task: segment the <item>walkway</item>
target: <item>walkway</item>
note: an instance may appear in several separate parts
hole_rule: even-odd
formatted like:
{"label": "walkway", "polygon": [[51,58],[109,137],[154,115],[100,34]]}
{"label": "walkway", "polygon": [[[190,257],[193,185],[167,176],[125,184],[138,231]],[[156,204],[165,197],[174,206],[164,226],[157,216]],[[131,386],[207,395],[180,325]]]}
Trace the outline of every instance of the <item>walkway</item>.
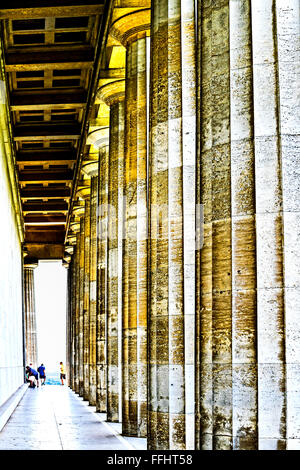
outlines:
{"label": "walkway", "polygon": [[105,422],[101,421],[101,415],[94,412],[95,408],[87,406],[87,404],[66,386],[47,385],[38,389],[28,389],[21,401],[6,425],[0,433],[0,450],[128,450],[136,447],[127,441]]}

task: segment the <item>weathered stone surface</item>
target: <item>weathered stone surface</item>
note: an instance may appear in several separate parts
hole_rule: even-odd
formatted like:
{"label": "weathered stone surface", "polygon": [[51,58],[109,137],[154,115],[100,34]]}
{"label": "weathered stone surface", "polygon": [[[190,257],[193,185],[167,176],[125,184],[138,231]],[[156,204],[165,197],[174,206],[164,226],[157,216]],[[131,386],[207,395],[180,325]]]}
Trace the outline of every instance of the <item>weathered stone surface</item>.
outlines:
{"label": "weathered stone surface", "polygon": [[124,168],[125,172],[124,185],[125,206],[124,221],[123,286],[124,298],[123,307],[123,399],[122,434],[141,437],[146,437],[147,429],[147,416],[146,412],[147,394],[147,278],[147,126],[147,102],[148,98],[147,83],[147,78],[149,71],[149,62],[148,58],[149,44],[146,32],[147,24],[140,24],[140,32],[128,44],[127,53],[125,117],[125,161]]}
{"label": "weathered stone surface", "polygon": [[151,98],[150,117],[149,205],[150,215],[150,274],[149,323],[149,382],[148,449],[181,449],[193,447],[193,427],[194,405],[193,376],[190,372],[194,365],[193,353],[194,305],[195,193],[195,116],[194,7],[192,1],[154,1],[152,7],[151,74],[150,93]]}
{"label": "weathered stone surface", "polygon": [[97,210],[98,188],[98,176],[93,176],[91,180],[90,218],[90,262],[89,285],[89,316],[90,320],[89,325],[89,401],[91,405],[96,406],[96,378],[97,380],[96,371],[96,336],[97,314],[97,291],[96,287],[97,275]]}
{"label": "weathered stone surface", "polygon": [[107,215],[108,193],[108,161],[109,155],[108,138],[99,150],[98,194],[97,229],[97,309],[96,332],[96,382],[97,386],[96,393],[96,410],[100,412],[107,412],[107,357],[106,352],[107,304]]}

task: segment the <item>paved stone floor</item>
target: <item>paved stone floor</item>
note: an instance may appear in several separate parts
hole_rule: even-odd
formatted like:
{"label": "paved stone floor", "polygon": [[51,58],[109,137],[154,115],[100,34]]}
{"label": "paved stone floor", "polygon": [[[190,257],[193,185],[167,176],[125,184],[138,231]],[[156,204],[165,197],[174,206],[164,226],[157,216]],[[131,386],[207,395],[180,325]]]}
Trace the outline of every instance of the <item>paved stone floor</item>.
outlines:
{"label": "paved stone floor", "polygon": [[91,407],[66,386],[47,385],[38,389],[28,389],[23,398],[5,426],[0,433],[0,450],[124,450],[145,448],[145,440],[135,439],[136,443],[119,435],[118,429],[103,422],[104,416],[94,412],[95,408]]}

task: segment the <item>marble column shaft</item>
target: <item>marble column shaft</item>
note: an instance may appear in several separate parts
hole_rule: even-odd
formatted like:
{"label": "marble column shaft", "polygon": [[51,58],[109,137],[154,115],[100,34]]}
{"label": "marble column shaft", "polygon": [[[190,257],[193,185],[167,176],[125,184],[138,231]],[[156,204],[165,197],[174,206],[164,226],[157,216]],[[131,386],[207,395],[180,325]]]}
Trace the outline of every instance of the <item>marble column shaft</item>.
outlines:
{"label": "marble column shaft", "polygon": [[107,215],[108,193],[108,167],[109,149],[108,145],[103,145],[99,150],[98,195],[97,230],[97,313],[96,336],[96,342],[97,346],[96,350],[97,372],[96,410],[100,412],[107,412],[107,375],[106,341],[107,327],[106,323],[107,281]]}
{"label": "marble column shaft", "polygon": [[[199,134],[198,146],[197,201],[204,205],[204,246],[197,254],[197,308],[196,447],[200,449],[274,449],[299,448],[299,427],[296,423],[299,382],[299,330],[297,326],[299,289],[298,282],[299,265],[294,248],[299,240],[298,220],[299,204],[296,173],[297,135],[299,124],[295,112],[295,65],[296,37],[299,32],[299,4],[293,1],[229,0],[216,2],[198,2],[199,34],[198,68],[199,72],[198,112]],[[287,359],[287,347],[291,355]]]}
{"label": "marble column shaft", "polygon": [[109,207],[108,210],[108,243],[107,247],[108,253],[107,292],[107,328],[108,332],[107,339],[107,421],[120,421],[121,416],[120,403],[120,356],[121,354],[119,342],[122,310],[122,286],[120,282],[122,279],[122,245],[123,239],[122,235],[123,223],[123,189],[124,167],[124,96],[119,96],[116,100],[110,103],[110,126],[109,169],[108,198]]}
{"label": "marble column shaft", "polygon": [[89,391],[90,347],[90,301],[89,303],[90,295],[90,228],[90,198],[88,195],[85,200],[84,227],[84,284],[83,288],[84,290],[83,297],[84,295],[83,304],[83,329],[84,333],[83,344],[83,379],[84,383],[83,388],[83,398],[88,401],[89,399]]}
{"label": "marble column shaft", "polygon": [[[75,392],[79,394],[79,339],[80,331],[79,327],[80,323],[79,321],[80,313],[80,291],[81,293],[80,285],[81,287],[80,278],[81,278],[80,273],[80,262],[81,240],[81,234],[80,228],[76,235],[76,255],[75,253],[76,259],[76,302],[75,325],[75,341],[74,339],[75,347],[75,373],[74,371],[75,379]],[[80,225],[81,228],[81,224]]]}
{"label": "marble column shaft", "polygon": [[34,267],[26,267],[26,264],[24,267],[24,299],[25,321],[25,339],[26,349],[25,347],[26,355],[26,365],[32,363],[34,368],[37,367],[37,342],[36,319],[35,299],[34,282]]}
{"label": "marble column shaft", "polygon": [[75,245],[70,267],[71,271],[71,281],[70,290],[71,288],[70,297],[71,304],[70,321],[71,325],[70,326],[70,342],[71,340],[70,349],[70,387],[75,391],[75,352],[76,320],[76,276],[77,272],[76,257],[76,247]]}
{"label": "marble column shaft", "polygon": [[147,70],[149,66],[147,52],[150,47],[146,32],[138,32],[127,45],[126,74],[125,143],[125,171],[124,192],[126,208],[125,215],[124,249],[123,260],[123,397],[122,434],[146,438],[147,430],[147,158],[148,154],[147,149]]}
{"label": "marble column shaft", "polygon": [[278,56],[277,75],[277,86],[279,90],[278,129],[280,145],[283,209],[283,265],[284,287],[284,321],[286,373],[285,377],[286,395],[286,450],[300,450],[300,444],[300,306],[300,177],[299,173],[300,163],[300,124],[299,101],[299,80],[300,58],[299,50],[300,42],[300,3],[296,0],[280,0],[276,6],[276,24],[277,40],[275,44]]}
{"label": "marble column shaft", "polygon": [[89,288],[89,315],[90,319],[89,330],[89,399],[90,405],[95,406],[96,404],[96,380],[97,376],[96,371],[96,334],[97,312],[96,286],[97,272],[97,211],[98,189],[98,177],[94,175],[91,179],[90,213],[90,265]]}
{"label": "marble column shaft", "polygon": [[193,433],[194,397],[193,374],[194,362],[195,244],[195,129],[196,125],[195,92],[195,21],[193,1],[179,1],[155,0],[152,4],[151,44],[150,119],[149,205],[150,217],[150,267],[148,329],[149,352],[148,449],[184,449],[193,447]]}
{"label": "marble column shaft", "polygon": [[83,214],[80,219],[80,233],[79,266],[78,292],[79,294],[79,308],[78,331],[78,365],[79,385],[79,389],[78,393],[82,398],[84,394],[84,276],[84,263],[85,253],[84,249],[85,245],[85,237],[84,228],[85,222]]}

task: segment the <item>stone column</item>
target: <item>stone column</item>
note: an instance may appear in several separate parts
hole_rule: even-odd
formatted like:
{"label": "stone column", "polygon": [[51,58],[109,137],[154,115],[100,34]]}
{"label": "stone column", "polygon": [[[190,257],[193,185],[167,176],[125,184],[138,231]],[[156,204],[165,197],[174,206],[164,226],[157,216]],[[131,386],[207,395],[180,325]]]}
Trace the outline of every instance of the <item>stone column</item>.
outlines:
{"label": "stone column", "polygon": [[[286,367],[286,450],[300,450],[300,307],[300,176],[299,172],[300,150],[299,80],[300,58],[299,51],[300,11],[300,3],[296,0],[285,0],[276,3],[276,25],[277,37],[274,41],[278,56],[277,76],[279,93],[277,117],[280,146],[283,202],[283,231],[282,236],[284,241],[283,248],[284,301],[285,358]],[[276,440],[272,447],[276,446]]]}
{"label": "stone column", "polygon": [[71,333],[71,323],[70,319],[71,315],[71,270],[69,264],[72,258],[70,254],[65,251],[64,256],[62,262],[62,266],[67,269],[67,278],[66,301],[66,337],[65,335],[66,343],[66,369],[67,385],[70,386],[70,380],[71,376],[70,371],[71,364],[70,363],[70,355]]}
{"label": "stone column", "polygon": [[[286,122],[286,112],[280,101],[281,92],[278,77],[279,62],[277,36],[277,14],[281,4],[288,6],[288,2],[276,2],[267,0],[262,4],[255,0],[251,4],[252,26],[254,125],[255,144],[256,204],[257,276],[257,319],[258,333],[257,337],[258,361],[258,395],[259,449],[286,449],[287,424],[286,365],[286,328],[288,324],[285,310],[284,279],[284,245],[285,247],[283,212],[283,164],[282,145],[280,133],[281,119]],[[286,158],[293,160],[294,150],[288,144]],[[285,61],[281,54],[280,61]]]}
{"label": "stone column", "polygon": [[[88,398],[90,405],[96,406],[96,333],[96,319],[97,315],[96,290],[97,266],[97,210],[98,188],[98,153],[89,155],[89,160],[84,162],[82,166],[82,170],[87,177],[91,178],[90,207],[90,241],[89,264],[89,318],[89,330],[87,335],[88,339],[88,347],[89,381],[89,394]],[[91,160],[92,155],[95,159]]]}
{"label": "stone column", "polygon": [[96,411],[101,412],[106,412],[107,408],[107,358],[106,349],[107,331],[106,312],[107,290],[107,213],[106,209],[108,201],[108,158],[109,142],[108,137],[103,141],[99,149],[98,193],[97,226],[97,308],[96,331],[96,372],[97,376],[96,401]]}
{"label": "stone column", "polygon": [[25,359],[26,365],[32,364],[34,368],[36,368],[38,359],[37,354],[37,342],[36,319],[35,299],[34,282],[34,270],[38,265],[38,259],[26,257],[24,260],[24,300],[25,322],[25,347],[26,357]]}
{"label": "stone column", "polygon": [[83,396],[84,373],[83,362],[84,334],[84,316],[83,312],[84,300],[84,230],[84,217],[85,207],[82,201],[76,205],[73,210],[74,215],[79,218],[79,230],[77,234],[77,241],[76,245],[77,261],[76,292],[77,290],[76,301],[76,362],[75,369],[76,367],[75,380],[75,391],[81,396]]}
{"label": "stone column", "polygon": [[[74,217],[70,224],[70,228],[74,234],[73,238],[75,244],[75,248],[72,261],[72,270],[73,272],[72,279],[72,345],[71,356],[72,354],[72,363],[71,384],[71,388],[78,393],[79,382],[78,373],[78,330],[79,308],[78,310],[79,302],[79,263],[80,241],[80,221],[79,217]],[[78,212],[79,208],[75,206],[74,210]]]}
{"label": "stone column", "polygon": [[69,370],[68,375],[69,376],[68,383],[70,388],[74,389],[74,331],[75,309],[76,305],[75,301],[76,297],[76,289],[75,284],[76,280],[75,251],[75,247],[70,245],[66,249],[72,256],[68,273],[68,306],[69,310],[68,314],[67,337],[67,347],[68,369]]}
{"label": "stone column", "polygon": [[281,2],[252,0],[237,0],[233,2],[198,2],[199,38],[201,45],[199,56],[199,111],[198,174],[199,190],[197,201],[204,204],[204,245],[197,255],[197,341],[198,347],[196,443],[198,449],[274,449],[299,448],[299,427],[297,423],[299,400],[299,338],[298,279],[299,265],[295,250],[299,240],[298,217],[299,204],[295,153],[299,122],[296,117],[295,106],[296,77],[295,70],[296,33],[299,29],[299,4],[291,0]]}
{"label": "stone column", "polygon": [[194,359],[195,261],[195,99],[195,45],[194,2],[189,0],[155,0],[152,4],[151,47],[151,81],[149,186],[150,236],[150,274],[149,289],[148,338],[149,344],[148,449],[184,449],[193,447],[194,386],[193,381]]}
{"label": "stone column", "polygon": [[80,257],[80,268],[82,271],[82,284],[80,287],[80,291],[82,295],[82,304],[80,308],[80,329],[82,327],[82,337],[80,345],[80,359],[82,356],[82,366],[80,363],[80,382],[82,379],[82,395],[84,400],[88,400],[89,396],[89,291],[90,253],[90,179],[85,179],[78,183],[77,195],[79,199],[84,201],[84,215],[82,218],[82,224],[81,229],[84,233],[80,235],[83,237]]}
{"label": "stone column", "polygon": [[107,84],[99,89],[99,98],[110,106],[109,155],[108,188],[108,207],[107,214],[108,220],[107,233],[108,237],[107,242],[107,336],[107,421],[117,422],[121,420],[121,411],[120,407],[121,391],[120,375],[121,359],[120,341],[121,333],[122,298],[122,279],[123,205],[124,153],[124,112],[125,80],[118,80]]}
{"label": "stone column", "polygon": [[151,13],[150,8],[130,13],[114,22],[111,29],[111,35],[126,47],[126,89],[125,112],[125,138],[124,193],[126,205],[123,262],[123,339],[122,343],[123,355],[123,382],[122,433],[126,435],[146,437],[147,431],[147,155],[147,125],[148,83],[150,48],[150,29]]}

